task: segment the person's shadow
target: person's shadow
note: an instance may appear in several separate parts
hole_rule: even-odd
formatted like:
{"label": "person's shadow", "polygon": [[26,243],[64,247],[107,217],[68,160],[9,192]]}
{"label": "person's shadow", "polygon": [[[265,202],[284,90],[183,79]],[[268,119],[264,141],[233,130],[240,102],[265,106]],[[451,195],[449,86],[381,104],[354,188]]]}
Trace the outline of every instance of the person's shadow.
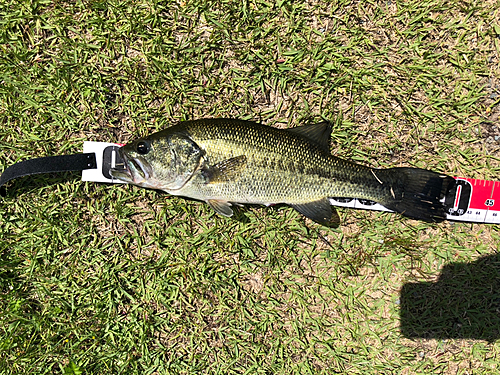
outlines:
{"label": "person's shadow", "polygon": [[483,257],[472,263],[452,263],[444,267],[437,282],[406,283],[401,290],[401,309],[400,314],[402,335],[408,338],[432,338],[441,339],[456,338],[479,339],[492,342],[500,338],[500,253]]}

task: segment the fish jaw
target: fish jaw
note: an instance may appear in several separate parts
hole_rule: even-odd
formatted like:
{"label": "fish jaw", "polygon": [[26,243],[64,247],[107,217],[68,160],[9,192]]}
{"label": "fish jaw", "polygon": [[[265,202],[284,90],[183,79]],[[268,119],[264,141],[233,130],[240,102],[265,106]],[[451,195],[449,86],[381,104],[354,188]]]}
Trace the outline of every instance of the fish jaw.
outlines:
{"label": "fish jaw", "polygon": [[121,169],[113,168],[109,171],[112,177],[126,183],[148,188],[157,189],[161,189],[161,185],[155,182],[152,170],[149,164],[141,161],[139,158],[128,158],[126,154],[121,147],[118,152],[124,163],[125,169]]}

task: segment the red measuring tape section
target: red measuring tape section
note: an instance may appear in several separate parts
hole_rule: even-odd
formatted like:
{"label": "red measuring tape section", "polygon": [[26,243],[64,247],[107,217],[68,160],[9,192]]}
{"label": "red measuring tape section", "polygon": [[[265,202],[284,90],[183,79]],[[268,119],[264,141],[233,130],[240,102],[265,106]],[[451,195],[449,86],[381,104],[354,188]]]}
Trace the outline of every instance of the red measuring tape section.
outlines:
{"label": "red measuring tape section", "polygon": [[500,223],[500,182],[494,181],[457,177],[455,187],[446,198],[445,203],[447,210],[447,215],[449,220],[454,220],[484,223]]}

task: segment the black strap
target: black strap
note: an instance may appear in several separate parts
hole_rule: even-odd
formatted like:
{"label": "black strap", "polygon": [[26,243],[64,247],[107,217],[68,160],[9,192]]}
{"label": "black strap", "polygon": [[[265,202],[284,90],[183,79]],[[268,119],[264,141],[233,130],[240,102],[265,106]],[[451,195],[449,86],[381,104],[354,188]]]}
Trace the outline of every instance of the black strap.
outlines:
{"label": "black strap", "polygon": [[89,169],[96,169],[97,166],[95,153],[85,153],[83,154],[79,154],[56,156],[39,158],[23,161],[15,164],[7,168],[0,176],[0,188],[9,181],[13,179],[25,176],[38,174],[71,171],[79,171]]}

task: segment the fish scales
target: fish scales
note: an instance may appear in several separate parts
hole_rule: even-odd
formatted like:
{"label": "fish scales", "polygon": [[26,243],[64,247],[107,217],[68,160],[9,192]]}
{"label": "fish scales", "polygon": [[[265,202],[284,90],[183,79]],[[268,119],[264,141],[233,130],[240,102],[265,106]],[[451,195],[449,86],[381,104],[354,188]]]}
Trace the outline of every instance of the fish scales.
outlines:
{"label": "fish scales", "polygon": [[[230,121],[226,122],[218,122],[216,127],[197,122],[185,122],[186,131],[197,144],[205,150],[210,165],[216,164],[227,159],[242,155],[247,156],[247,165],[237,184],[233,181],[217,184],[206,184],[201,177],[193,181],[191,193],[199,199],[209,196],[219,199],[223,198],[244,203],[268,204],[273,203],[302,203],[327,197],[346,197],[354,195],[360,198],[375,200],[380,198],[381,193],[378,182],[368,168],[354,164],[325,153],[314,143],[302,137],[282,130],[256,124],[250,127],[246,122]],[[374,188],[369,189],[367,185]]]}

